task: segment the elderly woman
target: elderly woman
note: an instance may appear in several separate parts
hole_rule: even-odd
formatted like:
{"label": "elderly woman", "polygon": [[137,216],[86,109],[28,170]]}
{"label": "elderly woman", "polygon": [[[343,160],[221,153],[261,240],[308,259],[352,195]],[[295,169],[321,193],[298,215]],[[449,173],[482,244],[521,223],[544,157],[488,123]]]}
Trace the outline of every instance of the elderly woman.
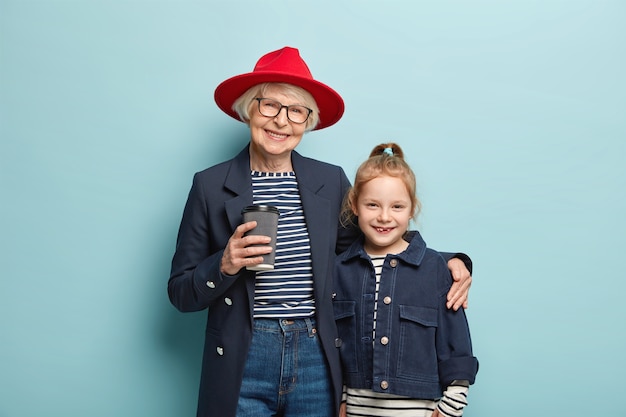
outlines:
{"label": "elderly woman", "polygon": [[[296,48],[285,47],[261,57],[252,72],[233,77],[221,83],[215,91],[215,101],[225,113],[249,125],[251,141],[236,157],[195,174],[182,218],[168,286],[169,297],[174,306],[184,312],[208,310],[197,416],[226,417],[270,416],[303,417],[327,417],[336,415],[340,404],[342,384],[331,290],[331,272],[334,258],[354,240],[358,230],[340,227],[340,205],[351,184],[340,167],[304,157],[294,151],[306,131],[330,127],[342,117],[345,105],[339,94],[326,85],[315,80]],[[274,205],[280,209],[275,266],[273,270],[255,272],[246,268],[260,263],[271,249],[268,237],[245,234],[256,226],[255,222],[242,223],[242,208],[252,204]],[[470,273],[459,256],[449,255],[449,267],[457,281],[450,294],[450,305],[456,309],[465,304],[471,280]]]}

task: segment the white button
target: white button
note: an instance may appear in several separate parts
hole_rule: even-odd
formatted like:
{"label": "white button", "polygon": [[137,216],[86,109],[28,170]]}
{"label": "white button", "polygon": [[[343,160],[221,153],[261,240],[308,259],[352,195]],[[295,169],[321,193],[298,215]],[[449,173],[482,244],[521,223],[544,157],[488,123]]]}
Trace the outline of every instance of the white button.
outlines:
{"label": "white button", "polygon": [[396,259],[392,259],[390,262],[390,266],[395,268],[397,266],[398,262],[398,260]]}
{"label": "white button", "polygon": [[380,339],[380,343],[383,345],[387,345],[389,342],[389,338],[385,336]]}
{"label": "white button", "polygon": [[207,281],[206,284],[209,288],[215,288],[215,283],[212,281]]}
{"label": "white button", "polygon": [[387,389],[389,385],[387,381],[382,381],[380,384],[380,386],[381,388],[386,390]]}
{"label": "white button", "polygon": [[216,349],[216,350],[218,354],[218,355],[222,356],[224,353],[223,348],[220,346],[219,345]]}
{"label": "white button", "polygon": [[227,296],[224,300],[225,303],[230,306],[231,304],[232,306],[232,300],[229,298]]}
{"label": "white button", "polygon": [[389,296],[385,296],[383,300],[384,304],[389,305],[391,302],[391,297]]}

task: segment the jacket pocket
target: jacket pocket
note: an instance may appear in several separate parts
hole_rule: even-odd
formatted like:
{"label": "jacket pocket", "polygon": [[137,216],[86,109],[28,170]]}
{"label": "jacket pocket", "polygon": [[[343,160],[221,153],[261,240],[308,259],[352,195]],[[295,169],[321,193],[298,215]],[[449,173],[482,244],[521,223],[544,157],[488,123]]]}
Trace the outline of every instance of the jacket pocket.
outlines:
{"label": "jacket pocket", "polygon": [[438,310],[434,308],[404,305],[400,305],[400,343],[397,366],[397,372],[398,376],[429,382],[436,382],[438,378],[436,340]]}
{"label": "jacket pocket", "polygon": [[336,344],[338,346],[342,365],[344,372],[357,372],[357,344],[356,301],[345,301],[335,300],[333,303],[334,315],[337,327],[338,337]]}

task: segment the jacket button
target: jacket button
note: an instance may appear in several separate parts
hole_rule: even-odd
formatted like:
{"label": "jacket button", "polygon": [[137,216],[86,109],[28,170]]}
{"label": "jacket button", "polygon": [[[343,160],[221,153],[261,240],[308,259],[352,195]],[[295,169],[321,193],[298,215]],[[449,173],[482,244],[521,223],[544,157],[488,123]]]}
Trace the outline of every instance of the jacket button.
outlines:
{"label": "jacket button", "polygon": [[385,336],[380,339],[380,343],[383,345],[387,345],[389,342],[389,338]]}
{"label": "jacket button", "polygon": [[220,346],[219,345],[216,349],[218,355],[223,356],[224,352],[223,348]]}
{"label": "jacket button", "polygon": [[385,298],[384,296],[383,303],[387,305],[389,305],[390,304],[392,299],[391,298],[390,296],[386,296]]}
{"label": "jacket button", "polygon": [[215,288],[215,283],[212,281],[207,281],[206,283],[207,287],[212,288],[212,289]]}
{"label": "jacket button", "polygon": [[335,347],[339,348],[340,347],[342,346],[342,339],[340,338],[336,338],[335,341]]}
{"label": "jacket button", "polygon": [[387,381],[383,380],[382,382],[381,380],[380,387],[385,390],[388,389],[389,384],[388,383]]}
{"label": "jacket button", "polygon": [[390,262],[390,266],[394,268],[397,266],[398,262],[398,260],[396,259],[392,259]]}
{"label": "jacket button", "polygon": [[227,296],[224,300],[225,304],[229,305],[230,307],[233,304],[232,300],[229,298]]}

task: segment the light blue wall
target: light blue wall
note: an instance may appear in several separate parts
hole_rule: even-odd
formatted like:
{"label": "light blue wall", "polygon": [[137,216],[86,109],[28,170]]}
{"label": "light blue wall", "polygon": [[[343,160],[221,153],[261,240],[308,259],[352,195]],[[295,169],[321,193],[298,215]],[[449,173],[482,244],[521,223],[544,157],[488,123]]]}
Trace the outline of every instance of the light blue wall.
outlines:
{"label": "light blue wall", "polygon": [[388,140],[400,142],[417,174],[424,210],[418,225],[432,248],[466,251],[473,257],[475,270],[468,314],[481,367],[466,417],[624,415],[617,397],[626,371],[624,245],[626,202],[626,3],[618,0],[470,1],[156,1],[0,0],[0,417],[109,417],[128,416],[179,417],[194,416],[205,314],[180,314],[168,303],[166,286],[179,220],[193,173],[234,155],[247,141],[246,128],[219,112],[212,99],[214,87],[227,77],[251,70],[258,56],[286,45],[298,47],[317,78],[337,88],[347,103],[345,117],[334,127],[307,135],[299,149],[303,154],[343,165],[349,177],[375,144]]}

